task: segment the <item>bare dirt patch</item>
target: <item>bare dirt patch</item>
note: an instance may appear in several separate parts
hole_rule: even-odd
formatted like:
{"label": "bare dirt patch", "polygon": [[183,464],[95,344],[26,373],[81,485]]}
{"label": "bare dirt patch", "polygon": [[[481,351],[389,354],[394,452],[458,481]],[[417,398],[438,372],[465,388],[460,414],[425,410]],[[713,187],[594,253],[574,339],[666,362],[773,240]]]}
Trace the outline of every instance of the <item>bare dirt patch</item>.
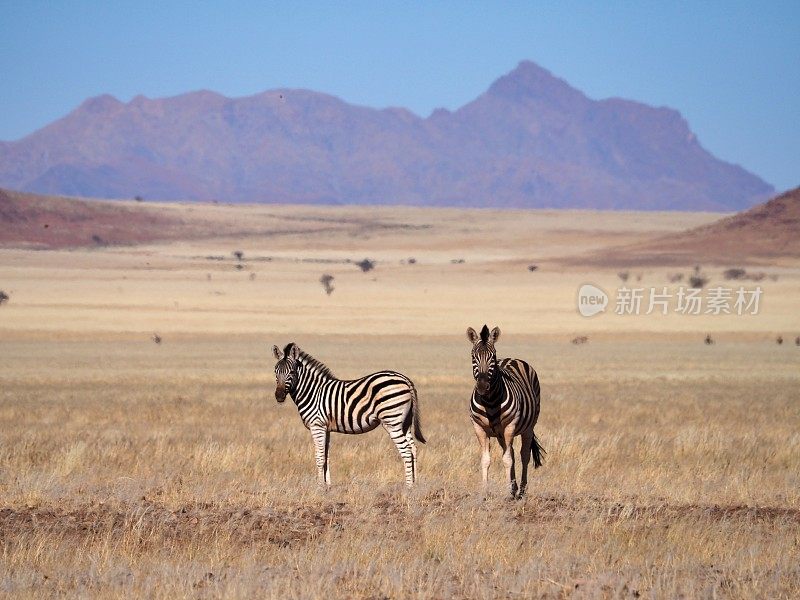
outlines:
{"label": "bare dirt patch", "polygon": [[188,543],[194,540],[222,535],[237,544],[267,543],[285,547],[306,543],[327,529],[342,527],[343,519],[352,513],[343,503],[296,506],[287,511],[241,506],[217,506],[210,504],[194,504],[174,509],[155,503],[143,501],[133,506],[105,506],[96,504],[68,509],[51,507],[31,508],[0,508],[0,538],[9,541],[22,534],[45,535],[80,543],[97,536],[119,539],[137,530],[143,539],[156,539],[160,542]]}

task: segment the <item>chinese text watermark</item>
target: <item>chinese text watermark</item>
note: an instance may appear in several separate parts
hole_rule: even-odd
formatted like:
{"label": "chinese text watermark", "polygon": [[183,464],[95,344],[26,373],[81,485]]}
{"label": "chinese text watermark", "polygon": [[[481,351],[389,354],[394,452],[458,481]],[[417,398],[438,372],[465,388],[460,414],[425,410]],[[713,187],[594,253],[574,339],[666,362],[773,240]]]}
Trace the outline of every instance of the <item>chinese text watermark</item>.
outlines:
{"label": "chinese text watermark", "polygon": [[589,317],[604,312],[609,308],[614,314],[622,316],[631,315],[669,314],[670,312],[683,315],[758,315],[760,308],[760,304],[763,291],[760,286],[751,289],[743,286],[732,288],[719,286],[702,289],[687,287],[672,289],[665,287],[630,287],[624,286],[617,289],[612,303],[609,295],[601,288],[592,284],[584,284],[578,290],[577,303],[578,311],[582,316]]}

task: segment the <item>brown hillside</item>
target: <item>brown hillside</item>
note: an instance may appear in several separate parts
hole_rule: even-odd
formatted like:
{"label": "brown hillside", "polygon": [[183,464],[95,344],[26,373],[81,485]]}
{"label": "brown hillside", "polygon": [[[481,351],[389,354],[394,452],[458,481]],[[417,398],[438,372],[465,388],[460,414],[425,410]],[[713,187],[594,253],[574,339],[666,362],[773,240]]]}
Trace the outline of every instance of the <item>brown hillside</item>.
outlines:
{"label": "brown hillside", "polygon": [[800,258],[800,186],[753,208],[709,224],[682,232],[663,236],[651,241],[608,249],[581,261],[590,264],[623,266],[630,265],[663,265],[694,264],[702,262],[724,265],[768,262],[776,259],[791,258]]}
{"label": "brown hillside", "polygon": [[0,189],[0,246],[21,246],[48,249],[88,246],[121,245],[134,244],[168,238],[182,229],[183,221],[162,214],[158,211],[145,206],[129,206],[116,202],[89,201],[58,197],[51,197]]}

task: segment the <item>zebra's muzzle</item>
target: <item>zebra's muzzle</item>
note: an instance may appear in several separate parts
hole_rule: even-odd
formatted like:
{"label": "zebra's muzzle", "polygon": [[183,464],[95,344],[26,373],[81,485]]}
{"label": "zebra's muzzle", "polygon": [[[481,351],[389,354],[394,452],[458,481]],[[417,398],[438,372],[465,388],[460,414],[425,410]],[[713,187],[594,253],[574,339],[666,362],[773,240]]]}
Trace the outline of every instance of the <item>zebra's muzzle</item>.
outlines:
{"label": "zebra's muzzle", "polygon": [[490,388],[490,384],[488,376],[479,375],[476,381],[476,387],[477,391],[480,395],[484,395],[488,392]]}
{"label": "zebra's muzzle", "polygon": [[275,393],[275,397],[277,401],[277,402],[282,403],[284,402],[286,397],[286,393],[284,389],[280,387],[276,389]]}

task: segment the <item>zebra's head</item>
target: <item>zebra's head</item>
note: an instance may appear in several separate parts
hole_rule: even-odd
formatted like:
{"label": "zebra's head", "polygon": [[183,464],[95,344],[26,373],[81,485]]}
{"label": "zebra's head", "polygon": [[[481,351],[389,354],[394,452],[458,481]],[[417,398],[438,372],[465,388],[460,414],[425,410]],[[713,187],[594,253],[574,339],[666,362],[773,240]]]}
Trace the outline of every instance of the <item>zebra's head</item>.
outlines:
{"label": "zebra's head", "polygon": [[490,331],[487,325],[484,325],[479,335],[471,326],[467,330],[467,338],[473,344],[472,353],[472,359],[473,375],[476,381],[476,391],[482,396],[488,393],[491,383],[497,375],[498,370],[496,353],[494,345],[500,335],[500,329],[496,327]]}
{"label": "zebra's head", "polygon": [[278,361],[275,366],[276,382],[275,398],[280,403],[284,402],[287,394],[291,394],[297,377],[297,367],[300,350],[298,346],[294,343],[290,343],[281,351],[277,346],[273,346],[273,354]]}

